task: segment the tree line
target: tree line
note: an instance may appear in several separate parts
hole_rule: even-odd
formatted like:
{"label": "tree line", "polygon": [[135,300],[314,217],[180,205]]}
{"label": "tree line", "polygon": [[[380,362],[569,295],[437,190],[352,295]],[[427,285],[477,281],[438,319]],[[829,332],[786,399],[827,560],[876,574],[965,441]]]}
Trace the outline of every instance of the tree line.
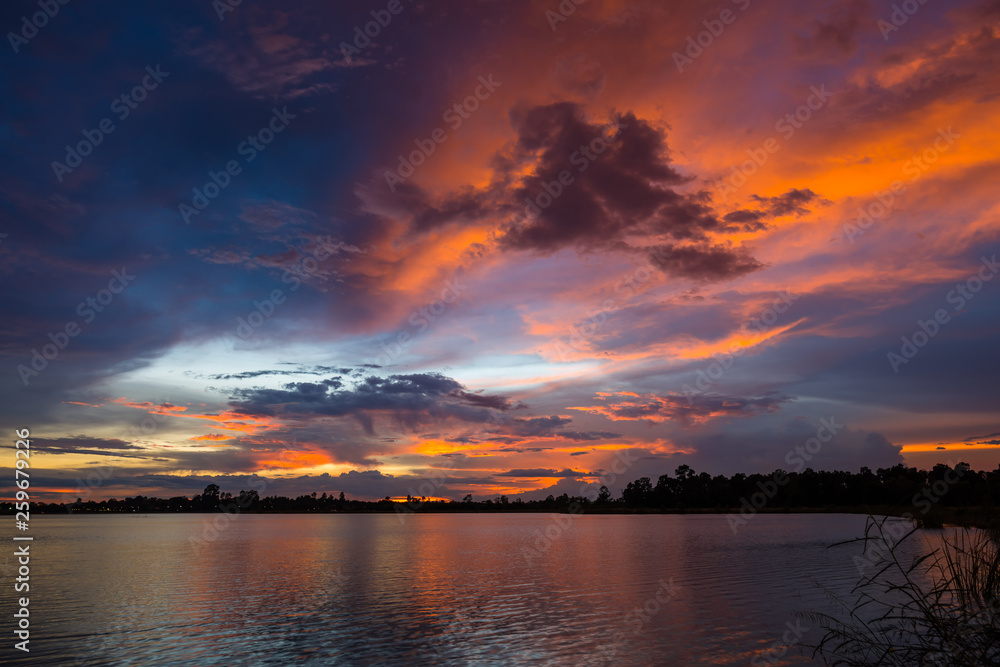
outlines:
{"label": "tree line", "polygon": [[[160,498],[140,495],[123,499],[93,500],[68,503],[32,503],[31,510],[38,513],[168,513],[234,511],[254,513],[404,512],[550,512],[571,511],[612,512],[769,511],[887,508],[992,508],[1000,504],[1000,467],[991,472],[973,471],[967,463],[958,463],[954,468],[940,463],[927,472],[901,464],[873,472],[865,466],[859,472],[807,470],[789,473],[779,469],[770,475],[737,473],[731,476],[697,473],[685,464],[676,469],[674,475],[664,474],[654,482],[647,476],[630,482],[617,498],[604,485],[587,496],[550,495],[543,500],[508,499],[505,495],[477,501],[469,494],[460,501],[436,500],[409,495],[404,503],[386,498],[374,501],[348,499],[343,492],[295,496],[260,496],[257,490],[241,490],[237,495],[222,491],[218,485],[209,484],[201,495]],[[14,513],[13,502],[0,503],[1,512]]]}

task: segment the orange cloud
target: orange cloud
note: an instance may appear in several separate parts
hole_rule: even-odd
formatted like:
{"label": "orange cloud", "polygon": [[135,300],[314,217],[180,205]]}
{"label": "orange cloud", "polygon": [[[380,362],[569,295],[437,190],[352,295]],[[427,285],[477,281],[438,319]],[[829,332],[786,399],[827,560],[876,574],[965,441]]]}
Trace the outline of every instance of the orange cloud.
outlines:
{"label": "orange cloud", "polygon": [[[148,401],[140,402],[132,401],[126,398],[114,398],[112,402],[121,405],[145,411],[149,413],[174,417],[205,420],[210,422],[215,428],[241,433],[251,436],[281,427],[282,423],[275,419],[266,417],[254,417],[241,414],[231,410],[226,410],[216,413],[193,413],[187,414],[188,407],[166,404],[155,404]],[[232,436],[220,435],[216,437],[209,435],[197,439],[206,440],[218,440]]]}
{"label": "orange cloud", "polygon": [[317,467],[336,463],[330,456],[324,453],[313,451],[297,451],[287,450],[281,453],[267,452],[263,458],[257,459],[257,464],[263,469],[285,469],[290,470]]}

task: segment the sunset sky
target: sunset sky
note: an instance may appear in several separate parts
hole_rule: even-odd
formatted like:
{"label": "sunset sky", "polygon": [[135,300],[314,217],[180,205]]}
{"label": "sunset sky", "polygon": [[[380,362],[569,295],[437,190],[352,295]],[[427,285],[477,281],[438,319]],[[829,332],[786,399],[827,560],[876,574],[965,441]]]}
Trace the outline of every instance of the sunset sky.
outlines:
{"label": "sunset sky", "polygon": [[407,495],[430,478],[439,497],[572,494],[617,467],[612,491],[643,475],[654,479],[684,464],[716,475],[794,469],[788,459],[827,423],[837,432],[807,463],[817,471],[965,462],[992,471],[1000,462],[1000,276],[1000,189],[1000,3],[984,2],[894,2],[648,2],[633,0],[442,1],[298,2],[185,0],[173,3],[68,3],[35,29],[36,2],[4,2],[0,184],[0,269],[4,281],[0,423],[12,447],[15,429],[31,429],[34,497],[72,501],[89,475],[89,498],[192,495],[212,481],[234,494],[256,478],[263,494],[343,493],[355,498]]}

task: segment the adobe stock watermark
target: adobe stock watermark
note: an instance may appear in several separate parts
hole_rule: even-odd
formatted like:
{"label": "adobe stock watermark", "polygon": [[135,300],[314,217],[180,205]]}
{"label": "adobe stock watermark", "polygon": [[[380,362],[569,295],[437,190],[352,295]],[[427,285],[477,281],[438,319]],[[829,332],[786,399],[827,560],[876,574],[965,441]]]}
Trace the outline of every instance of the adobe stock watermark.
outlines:
{"label": "adobe stock watermark", "polygon": [[[276,311],[278,307],[286,302],[287,296],[283,290],[272,289],[262,300],[252,300],[253,307],[246,316],[236,317],[236,326],[233,332],[224,332],[223,337],[233,350],[237,339],[244,341],[249,340],[254,334]],[[355,251],[355,246],[349,246],[342,241],[333,242],[332,236],[318,239],[314,249],[310,255],[303,258],[296,266],[284,270],[281,280],[282,284],[291,285],[288,292],[295,292],[301,285],[300,276],[317,275],[321,263],[342,250]]]}
{"label": "adobe stock watermark", "polygon": [[[770,156],[780,151],[782,144],[774,137],[768,137],[759,147],[745,150],[750,159],[732,168],[732,173],[724,179],[719,190],[723,202],[727,202],[730,195],[745,185],[754,174],[769,161]],[[813,118],[814,113],[824,108],[834,93],[826,90],[824,83],[817,88],[815,85],[810,87],[811,93],[804,103],[775,122],[774,129],[787,141],[791,139],[797,131]]]}
{"label": "adobe stock watermark", "polygon": [[[440,636],[446,637],[453,637],[463,634],[468,636],[475,632],[476,628],[473,621],[475,612],[481,610],[478,605],[467,604],[451,612],[452,617]],[[449,655],[443,650],[441,642],[433,641],[426,653],[436,661],[430,664],[448,665],[450,660],[454,660],[455,655]],[[490,622],[482,619],[483,623]]]}
{"label": "adobe stock watermark", "polygon": [[242,4],[243,0],[213,0],[212,5],[216,12],[220,22],[224,22],[227,13],[235,11],[236,8]]}
{"label": "adobe stock watermark", "polygon": [[266,489],[266,483],[263,479],[247,476],[247,484],[250,488],[249,492],[242,490],[235,500],[230,496],[224,503],[219,505],[220,512],[213,515],[212,519],[205,518],[202,522],[202,535],[198,537],[189,537],[188,542],[193,551],[195,556],[200,555],[202,549],[217,540],[222,532],[227,531],[232,522],[238,518],[243,510],[253,505],[260,497],[260,493]]}
{"label": "adobe stock watermark", "polygon": [[[392,193],[398,184],[403,183],[415,173],[437,149],[438,145],[445,143],[449,137],[448,132],[441,126],[431,132],[428,138],[413,140],[417,148],[404,157],[401,153],[398,157],[398,164],[395,170],[384,170],[384,180]],[[447,109],[442,115],[442,119],[450,128],[450,132],[456,132],[471,115],[480,108],[481,103],[487,101],[502,83],[494,81],[492,73],[488,77],[478,76],[479,84],[471,94]]]}
{"label": "adobe stock watermark", "polygon": [[[588,318],[578,325],[570,325],[568,333],[556,341],[557,358],[561,362],[568,360],[574,352],[581,353],[586,351],[584,343],[592,339],[608,320],[609,316],[625,305],[615,297],[609,297],[602,302],[600,309],[589,314]],[[663,269],[669,258],[669,254],[664,252],[661,247],[653,247],[645,263],[635,268],[631,273],[624,276],[615,284],[614,291],[616,296],[625,293],[624,299],[626,302],[637,294],[634,285],[642,285],[649,281],[658,269]],[[562,342],[564,337],[567,342]]]}
{"label": "adobe stock watermark", "polygon": [[[568,158],[569,163],[576,168],[578,173],[584,173],[589,166],[611,147],[620,134],[622,129],[628,129],[627,125],[621,124],[620,119],[613,122],[599,135],[586,144],[582,144]],[[561,171],[555,180],[542,183],[544,192],[539,192],[534,198],[525,197],[524,221],[533,221],[559,197],[571,185],[575,182],[575,177],[571,171],[567,169]]]}
{"label": "adobe stock watermark", "polygon": [[877,524],[880,540],[866,539],[863,555],[853,557],[853,562],[859,575],[864,576],[867,570],[884,563],[887,558],[891,558],[893,547],[912,531],[914,522],[928,514],[934,505],[941,501],[955,485],[961,481],[969,469],[961,463],[954,465],[950,462],[946,463],[947,470],[940,479],[934,481],[913,496],[910,502],[911,506],[917,513],[906,511],[897,519],[891,520],[889,516]]}
{"label": "adobe stock watermark", "polygon": [[[887,354],[887,360],[894,373],[898,374],[902,366],[910,363],[925,346],[940,333],[941,329],[951,321],[952,316],[946,308],[939,308],[926,321],[917,319],[917,328],[912,334],[901,338],[902,344],[898,352],[893,351]],[[953,314],[963,310],[968,302],[972,301],[988,282],[992,281],[1000,270],[1000,265],[995,254],[991,258],[983,257],[978,271],[947,293],[945,301],[952,306]]]}
{"label": "adobe stock watermark", "polygon": [[[718,19],[705,20],[702,22],[706,29],[693,36],[687,36],[687,46],[684,53],[674,51],[673,59],[679,73],[683,73],[685,67],[689,66],[714,44],[716,39],[721,36],[727,26],[733,24],[739,15],[731,9],[727,8],[720,11]],[[739,8],[740,12],[745,12],[751,4],[751,0],[730,0]]]}
{"label": "adobe stock watermark", "polygon": [[[48,333],[49,342],[42,345],[40,351],[36,348],[31,349],[30,365],[19,364],[16,369],[24,385],[28,386],[31,378],[36,377],[48,367],[50,362],[58,358],[59,354],[69,346],[71,340],[82,333],[83,327],[75,320],[69,320],[59,331]],[[106,288],[99,290],[94,296],[89,296],[77,306],[76,312],[83,320],[83,324],[89,324],[114,301],[116,295],[121,294],[135,278],[123,267],[120,271],[114,270]]]}
{"label": "adobe stock watermark", "polygon": [[657,590],[652,596],[625,615],[622,623],[624,627],[616,633],[611,642],[601,645],[598,649],[602,659],[609,664],[616,664],[615,659],[621,649],[633,638],[639,635],[645,628],[662,609],[678,598],[681,588],[674,581],[673,577],[669,577],[667,581],[659,578]]}
{"label": "adobe stock watermark", "polygon": [[47,25],[49,21],[59,14],[61,6],[67,5],[71,0],[39,0],[38,5],[42,10],[31,15],[30,20],[27,15],[22,17],[19,33],[8,32],[7,37],[14,53],[18,54],[21,46],[25,45],[38,34],[39,30]]}
{"label": "adobe stock watermark", "polygon": [[[532,566],[536,558],[542,558],[553,545],[573,524],[575,519],[584,514],[582,505],[578,502],[574,501],[569,504],[566,514],[554,514],[550,525],[543,530],[534,530],[534,548],[523,546],[521,551],[528,566]],[[599,470],[600,474],[598,479],[604,492],[608,486],[612,485],[634,465],[639,459],[631,455],[630,449],[617,450],[610,471]],[[596,483],[585,483],[579,487],[579,496],[586,498],[593,502],[600,497],[601,490],[594,488]]]}
{"label": "adobe stock watermark", "polygon": [[[101,487],[113,474],[115,467],[111,465],[106,465],[91,471],[85,480],[78,477],[76,481],[78,485],[74,495],[77,499],[86,500],[92,495],[94,489]],[[129,442],[142,436],[148,436],[156,432],[162,423],[170,417],[168,413],[147,412],[147,416],[138,423],[130,426],[127,432],[123,433],[120,439],[124,441]],[[154,407],[165,408],[173,408],[168,399]]]}
{"label": "adobe stock watermark", "polygon": [[888,42],[891,34],[897,31],[909,21],[910,17],[917,13],[922,6],[926,4],[928,0],[905,0],[901,3],[892,5],[893,10],[887,20],[881,18],[876,21],[876,25],[883,37],[884,41]]}
{"label": "adobe stock watermark", "polygon": [[447,475],[445,471],[451,470],[454,463],[450,459],[438,468],[434,468],[424,479],[419,488],[415,489],[411,486],[408,490],[408,499],[406,503],[395,503],[394,509],[400,523],[404,523],[407,516],[414,513],[427,502],[426,498],[435,497],[436,493],[447,481]]}
{"label": "adobe stock watermark", "polygon": [[430,325],[445,313],[449,305],[455,303],[469,286],[461,283],[461,277],[456,274],[453,278],[446,280],[437,298],[415,310],[409,316],[407,321],[411,327],[398,332],[391,343],[384,342],[379,345],[384,352],[375,359],[370,359],[367,363],[386,366],[401,355],[414,341],[416,336],[428,329]]}
{"label": "adobe stock watermark", "polygon": [[[212,170],[208,172],[210,180],[200,187],[192,188],[193,194],[190,205],[182,202],[178,206],[178,210],[186,225],[190,223],[191,217],[199,214],[230,185],[232,178],[242,173],[243,168],[237,159],[228,160],[218,172]],[[275,107],[267,124],[255,133],[250,135],[236,147],[236,153],[243,158],[246,164],[250,164],[274,140],[276,135],[284,131],[292,120],[298,116],[290,114],[285,106],[280,110]]]}
{"label": "adobe stock watermark", "polygon": [[789,650],[801,644],[806,634],[811,628],[803,625],[801,619],[797,619],[793,622],[788,620],[785,625],[786,629],[781,638],[769,647],[761,654],[755,654],[750,663],[754,667],[766,667],[777,664],[784,659]]}
{"label": "adobe stock watermark", "polygon": [[557,7],[557,11],[550,10],[546,10],[545,17],[552,31],[556,30],[559,23],[567,21],[570,16],[574,14],[578,6],[584,4],[587,0],[562,0]]}
{"label": "adobe stock watermark", "polygon": [[[246,484],[250,487],[250,491],[242,490],[234,502],[230,493],[225,497],[218,495],[219,487],[215,485],[216,493],[215,497],[221,502],[216,508],[221,511],[213,516],[211,520],[206,518],[202,523],[202,533],[200,537],[189,536],[188,543],[196,557],[200,554],[202,549],[217,541],[222,534],[229,529],[233,521],[238,518],[242,511],[262,499],[261,495],[267,489],[267,479],[254,475],[246,477]],[[284,449],[277,457],[283,462],[296,462],[290,449]],[[297,443],[297,439],[293,439],[292,444],[293,448]]]}
{"label": "adobe stock watermark", "polygon": [[[901,180],[894,180],[889,189],[874,194],[875,200],[857,210],[854,224],[844,223],[843,228],[846,239],[852,244],[878,221],[889,214],[896,199],[907,191],[907,185]],[[947,130],[939,128],[937,137],[931,146],[914,156],[903,165],[902,173],[910,178],[910,182],[917,182],[939,158],[941,154],[948,151],[961,136],[948,126]]]}
{"label": "adobe stock watermark", "polygon": [[[714,361],[705,368],[696,370],[697,379],[694,385],[686,384],[681,389],[691,406],[694,402],[694,398],[704,394],[733,367],[746,348],[753,345],[758,341],[754,341],[748,347],[739,342],[735,342],[730,345],[728,352],[720,352],[713,356]],[[742,327],[743,334],[754,334],[762,336],[776,325],[779,319],[779,315],[788,311],[794,301],[801,297],[786,290],[779,293],[770,306],[750,322],[744,323]]]}
{"label": "adobe stock watermark", "polygon": [[971,615],[960,620],[951,638],[947,639],[947,643],[940,651],[925,657],[928,667],[952,667],[968,658],[968,649],[956,643],[958,638],[969,639],[990,637],[995,633],[995,629],[1000,623],[1000,600],[984,600],[986,608],[980,608]]}
{"label": "adobe stock watermark", "polygon": [[[63,162],[53,161],[51,165],[58,182],[62,182],[65,175],[70,174],[82,164],[84,158],[92,154],[95,148],[102,143],[106,135],[110,135],[117,127],[110,117],[106,117],[97,123],[97,128],[82,130],[83,139],[76,144],[65,146],[66,154]],[[115,98],[109,105],[110,111],[116,115],[120,121],[124,121],[141,103],[147,99],[148,93],[156,89],[171,73],[162,71],[158,63],[155,68],[150,66],[145,67],[146,74],[139,85]]]}
{"label": "adobe stock watermark", "polygon": [[356,25],[354,29],[354,37],[352,45],[342,41],[339,46],[346,62],[350,65],[353,55],[360,55],[361,50],[369,46],[372,42],[391,22],[393,17],[401,13],[404,8],[399,0],[389,0],[385,9],[371,11],[370,15],[375,19],[364,24],[363,29],[361,25]]}
{"label": "adobe stock watermark", "polygon": [[[777,470],[767,482],[758,482],[758,491],[752,494],[749,499],[745,497],[740,499],[740,510],[738,514],[727,514],[727,521],[734,535],[737,535],[740,527],[744,526],[777,495],[779,490],[790,482],[790,478],[784,470]],[[801,473],[806,469],[807,465],[822,449],[824,445],[832,441],[845,426],[837,422],[835,416],[828,419],[821,419],[815,436],[796,446],[786,454],[784,461],[793,468],[790,472]]]}

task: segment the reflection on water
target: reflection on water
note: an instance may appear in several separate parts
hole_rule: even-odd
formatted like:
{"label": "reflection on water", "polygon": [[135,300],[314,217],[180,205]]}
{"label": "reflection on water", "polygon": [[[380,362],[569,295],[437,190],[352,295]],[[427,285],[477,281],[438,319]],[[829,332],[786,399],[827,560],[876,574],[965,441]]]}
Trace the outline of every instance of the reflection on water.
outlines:
{"label": "reflection on water", "polygon": [[[577,664],[680,665],[814,664],[785,641],[816,641],[821,632],[798,623],[794,611],[831,611],[830,592],[846,596],[857,579],[852,550],[825,548],[863,533],[865,517],[840,515],[758,516],[734,536],[723,516],[608,516],[500,515],[330,515],[245,515],[235,518],[210,545],[194,547],[211,515],[90,516],[40,517],[33,519],[30,664],[17,650],[4,649],[7,664],[86,665],[356,665]],[[13,608],[11,585],[1,594],[5,610]]]}

